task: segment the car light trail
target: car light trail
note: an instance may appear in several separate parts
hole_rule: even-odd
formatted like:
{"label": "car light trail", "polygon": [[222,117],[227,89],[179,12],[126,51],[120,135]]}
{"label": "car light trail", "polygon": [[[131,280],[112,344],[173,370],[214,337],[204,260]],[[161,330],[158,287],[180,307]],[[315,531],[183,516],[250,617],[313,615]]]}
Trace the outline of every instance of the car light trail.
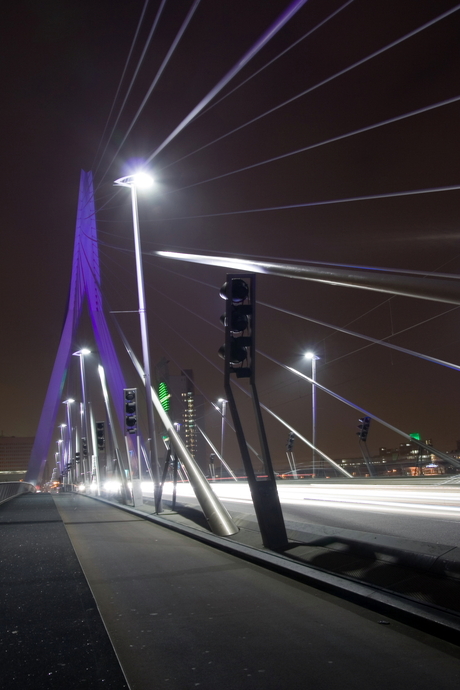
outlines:
{"label": "car light trail", "polygon": [[[310,507],[322,507],[401,514],[415,514],[433,518],[450,518],[460,519],[460,490],[444,487],[423,487],[393,486],[361,485],[352,487],[345,485],[311,485],[285,486],[278,484],[279,499],[283,505],[305,506],[306,513]],[[221,500],[248,504],[252,503],[248,482],[240,481],[236,483],[212,483],[213,490]],[[178,498],[194,498],[193,490],[188,483],[179,483],[176,490]],[[153,488],[150,482],[143,482],[142,487],[144,495],[153,495]],[[169,482],[164,484],[164,498],[172,495],[173,485]]]}

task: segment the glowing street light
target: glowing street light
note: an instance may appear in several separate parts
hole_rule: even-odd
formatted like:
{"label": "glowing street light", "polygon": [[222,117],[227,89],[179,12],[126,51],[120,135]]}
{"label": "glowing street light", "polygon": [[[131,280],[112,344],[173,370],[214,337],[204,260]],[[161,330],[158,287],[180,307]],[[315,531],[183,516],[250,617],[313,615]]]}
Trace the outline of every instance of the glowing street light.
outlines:
{"label": "glowing street light", "polygon": [[137,188],[150,188],[154,182],[153,178],[145,172],[138,173],[120,178],[113,183],[118,186],[131,188],[132,211],[138,294],[140,323],[143,357],[148,425],[149,447],[150,451],[149,458],[154,484],[155,510],[161,513],[161,496],[160,473],[156,442],[153,399],[151,393],[151,375],[147,316],[145,302],[145,291],[143,273],[141,243],[140,237],[137,192]]}
{"label": "glowing street light", "polygon": [[316,454],[316,388],[315,384],[316,380],[316,361],[321,358],[316,355],[311,350],[304,354],[305,359],[311,360],[311,377],[313,382],[312,385],[312,456],[312,477],[316,476],[315,466]]}

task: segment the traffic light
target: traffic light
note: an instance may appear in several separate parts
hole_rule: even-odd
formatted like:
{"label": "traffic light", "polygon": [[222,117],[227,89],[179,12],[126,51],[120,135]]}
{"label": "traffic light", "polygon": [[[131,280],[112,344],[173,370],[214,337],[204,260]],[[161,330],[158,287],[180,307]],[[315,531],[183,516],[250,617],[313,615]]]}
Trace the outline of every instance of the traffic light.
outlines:
{"label": "traffic light", "polygon": [[82,453],[83,457],[87,457],[88,455],[88,450],[87,439],[86,437],[82,437],[81,440],[82,449]]}
{"label": "traffic light", "polygon": [[80,463],[80,452],[76,452],[75,455],[75,461],[76,463]]}
{"label": "traffic light", "polygon": [[125,427],[125,434],[137,434],[137,390],[132,388],[124,389]]}
{"label": "traffic light", "polygon": [[292,451],[295,437],[295,435],[292,431],[289,435],[286,447],[287,452],[288,451]]}
{"label": "traffic light", "polygon": [[366,441],[369,430],[369,428],[371,420],[369,417],[364,417],[359,419],[360,423],[361,422],[358,426],[359,431],[355,433],[359,436],[359,441]]}
{"label": "traffic light", "polygon": [[104,451],[105,449],[105,423],[102,421],[98,422],[96,422],[96,427],[97,445],[98,451]]}
{"label": "traffic light", "polygon": [[250,377],[253,372],[253,310],[252,295],[247,282],[241,278],[228,276],[227,282],[221,287],[220,296],[227,301],[226,313],[221,316],[221,321],[225,328],[225,344],[219,350],[219,355],[225,362],[229,372],[235,373],[238,378]]}

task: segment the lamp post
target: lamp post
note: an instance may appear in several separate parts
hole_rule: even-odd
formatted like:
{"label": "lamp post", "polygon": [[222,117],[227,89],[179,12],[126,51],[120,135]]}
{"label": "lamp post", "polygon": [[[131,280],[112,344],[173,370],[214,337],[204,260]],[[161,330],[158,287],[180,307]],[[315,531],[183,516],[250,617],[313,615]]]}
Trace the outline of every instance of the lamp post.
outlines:
{"label": "lamp post", "polygon": [[74,469],[72,465],[73,448],[72,439],[72,428],[71,409],[70,405],[75,402],[73,398],[69,398],[63,402],[66,406],[66,411],[68,434],[68,462],[70,466],[69,474],[70,476],[70,484],[73,484],[75,480],[74,473]]}
{"label": "lamp post", "polygon": [[316,476],[315,462],[316,460],[316,388],[315,384],[316,380],[316,361],[320,359],[316,354],[310,351],[304,354],[305,358],[311,360],[312,395],[312,468],[312,479]]}
{"label": "lamp post", "polygon": [[157,513],[162,511],[161,499],[160,470],[159,466],[155,432],[154,409],[151,393],[151,375],[147,315],[145,305],[145,294],[139,224],[137,193],[137,188],[147,188],[153,185],[153,179],[145,173],[138,173],[117,179],[113,184],[120,186],[131,188],[132,211],[138,293],[140,325],[142,345],[148,425],[149,447],[149,458],[154,484],[155,509]]}
{"label": "lamp post", "polygon": [[[91,350],[84,348],[73,353],[74,356],[78,356],[80,360],[80,370],[81,378],[82,398],[83,402],[81,407],[82,417],[82,434],[86,440],[86,449],[82,442],[81,455],[81,461],[83,469],[83,473],[84,477],[83,480],[86,488],[88,482],[87,471],[87,459],[91,458],[92,454],[91,441],[88,431],[87,398],[86,400],[86,381],[84,360],[85,356],[91,354]],[[85,449],[87,457],[85,460]]]}

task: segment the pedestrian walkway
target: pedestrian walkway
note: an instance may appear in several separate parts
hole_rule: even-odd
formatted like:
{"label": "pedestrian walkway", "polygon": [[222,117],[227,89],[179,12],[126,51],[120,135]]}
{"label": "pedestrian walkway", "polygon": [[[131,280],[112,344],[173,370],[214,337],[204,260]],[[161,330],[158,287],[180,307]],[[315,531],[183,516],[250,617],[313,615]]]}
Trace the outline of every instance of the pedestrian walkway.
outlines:
{"label": "pedestrian walkway", "polygon": [[[66,530],[90,587],[131,690],[237,690],[330,689],[375,690],[406,688],[451,690],[460,682],[460,655],[457,647],[276,573],[107,504],[75,493],[53,496],[30,496],[13,499],[11,509],[27,500],[28,522],[49,543],[49,523]],[[60,595],[60,609],[75,596],[67,584],[76,576],[75,563],[67,556],[68,564],[60,569],[60,577],[48,590],[65,589]],[[27,576],[18,591],[10,584],[11,595],[18,598],[34,579],[31,575],[32,554],[40,565],[41,549],[26,548],[31,554]],[[55,503],[62,522],[35,521],[35,517],[51,500]],[[23,654],[17,658],[36,666],[40,645],[34,641],[30,651],[24,638]],[[73,646],[74,627],[68,618],[64,624],[57,612],[52,617],[62,635],[62,627],[69,631],[68,648]],[[49,597],[39,597],[30,613],[37,626]],[[14,561],[23,548],[14,535],[15,544],[8,539],[8,560]],[[63,533],[51,551],[59,561],[65,540]],[[13,687],[79,687],[72,684],[27,686],[19,683]],[[9,529],[3,517],[10,504],[0,507],[3,530]],[[100,684],[86,687],[123,687],[101,680]],[[101,626],[92,613],[90,625]],[[75,659],[74,671],[77,675],[81,662]],[[14,617],[14,606],[9,607],[11,621]]]}

